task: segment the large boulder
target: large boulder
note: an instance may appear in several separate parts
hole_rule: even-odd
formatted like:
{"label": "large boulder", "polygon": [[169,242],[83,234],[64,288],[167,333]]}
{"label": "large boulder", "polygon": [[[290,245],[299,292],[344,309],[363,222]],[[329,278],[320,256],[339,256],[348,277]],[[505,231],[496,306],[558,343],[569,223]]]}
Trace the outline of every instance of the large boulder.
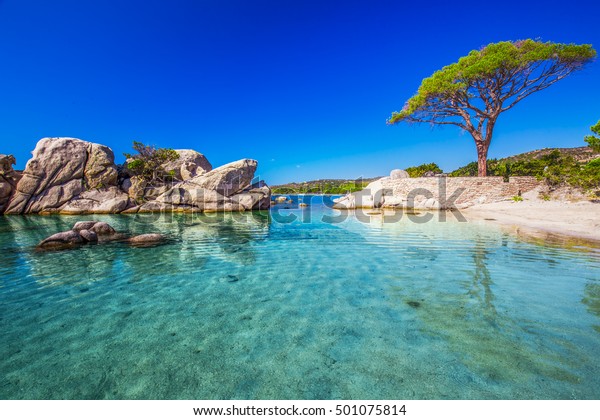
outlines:
{"label": "large boulder", "polygon": [[4,212],[20,178],[22,176],[11,167],[16,163],[14,156],[8,155],[0,154],[0,213]]}
{"label": "large boulder", "polygon": [[266,208],[270,205],[270,189],[263,182],[253,187],[252,182],[257,165],[256,160],[244,159],[219,167],[201,175],[196,176],[186,181],[179,182],[157,197],[155,202],[146,203],[141,206],[140,211],[164,211],[173,210],[206,211],[239,211]]}
{"label": "large boulder", "polygon": [[333,208],[342,210],[346,209],[367,208],[377,208],[381,207],[384,201],[386,190],[385,184],[383,183],[389,179],[386,177],[373,181],[366,186],[363,190],[348,194],[339,198],[334,200]]}
{"label": "large boulder", "polygon": [[192,178],[177,185],[178,187],[182,187],[190,190],[196,188],[216,191],[225,196],[229,197],[238,193],[251,186],[252,182],[257,166],[257,161],[250,159],[243,159],[221,166],[201,175]]}
{"label": "large boulder", "polygon": [[175,150],[178,154],[179,158],[173,161],[163,164],[162,169],[168,173],[173,173],[174,179],[181,181],[184,181],[206,173],[212,170],[212,166],[205,156],[191,149],[179,149]]}
{"label": "large boulder", "polygon": [[117,180],[118,174],[116,166],[114,163],[114,154],[109,147],[102,145],[93,143],[89,143],[87,160],[84,168],[85,186],[89,189],[100,189],[117,185]]}
{"label": "large boulder", "polygon": [[[171,174],[174,181],[179,182],[188,180],[204,174],[212,170],[212,166],[205,156],[191,149],[177,149],[176,151],[179,157],[173,161],[161,165],[161,169],[167,174]],[[132,174],[127,167],[127,161],[121,166],[120,173],[120,189],[126,193],[130,198],[138,202],[154,200],[162,194],[170,189],[172,182],[156,181],[151,183],[138,176]]]}
{"label": "large boulder", "polygon": [[270,205],[271,189],[262,181],[260,184],[250,188],[243,192],[235,195],[231,197],[232,202],[237,203],[245,210],[264,210],[269,209]]}
{"label": "large boulder", "polygon": [[37,144],[32,157],[28,162],[22,177],[18,183],[15,192],[7,206],[6,213],[11,214],[34,213],[56,213],[66,204],[86,191],[95,188],[105,188],[116,186],[117,180],[117,172],[112,151],[108,147],[73,138],[43,138]]}
{"label": "large boulder", "polygon": [[51,248],[69,246],[81,244],[87,241],[79,234],[81,233],[71,230],[70,231],[60,232],[52,235],[39,243],[38,246],[40,248]]}
{"label": "large boulder", "polygon": [[411,177],[410,176],[407,171],[399,169],[395,169],[390,172],[390,178],[393,180],[407,178]]}
{"label": "large boulder", "polygon": [[216,212],[222,211],[226,212],[269,209],[270,205],[271,190],[264,182],[260,182],[245,189],[237,194],[228,197],[216,191],[202,188],[192,188],[190,183],[181,183],[160,196],[154,201],[145,203],[140,207],[139,212],[191,211]]}
{"label": "large boulder", "polygon": [[131,206],[128,195],[123,192],[118,188],[113,186],[105,189],[91,190],[83,192],[64,205],[59,210],[59,214],[108,214],[119,213]]}
{"label": "large boulder", "polygon": [[150,233],[148,234],[143,234],[132,237],[127,240],[128,243],[135,245],[153,245],[165,242],[166,238],[164,235],[156,233]]}
{"label": "large boulder", "polygon": [[202,188],[189,188],[190,184],[181,184],[170,189],[156,199],[156,202],[181,207],[194,207],[198,210],[201,210],[217,208],[225,202],[229,202],[228,198],[216,191]]}

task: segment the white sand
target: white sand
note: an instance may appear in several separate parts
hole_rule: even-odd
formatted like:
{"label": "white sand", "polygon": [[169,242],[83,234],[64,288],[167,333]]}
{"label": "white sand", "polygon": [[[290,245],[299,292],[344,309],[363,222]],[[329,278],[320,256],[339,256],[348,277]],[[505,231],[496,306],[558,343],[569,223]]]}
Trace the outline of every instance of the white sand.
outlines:
{"label": "white sand", "polygon": [[527,200],[520,202],[510,201],[477,205],[461,211],[467,220],[495,219],[488,222],[497,223],[519,230],[546,232],[558,235],[581,238],[600,242],[600,204],[587,201],[576,202],[556,201]]}

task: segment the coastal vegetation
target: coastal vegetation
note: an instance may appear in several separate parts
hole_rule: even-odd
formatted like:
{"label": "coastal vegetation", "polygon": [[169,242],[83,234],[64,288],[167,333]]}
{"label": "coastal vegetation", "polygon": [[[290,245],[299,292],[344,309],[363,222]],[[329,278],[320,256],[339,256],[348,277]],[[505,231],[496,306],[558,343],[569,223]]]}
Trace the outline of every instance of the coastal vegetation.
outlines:
{"label": "coastal vegetation", "polygon": [[[589,191],[600,190],[600,158],[591,148],[585,147],[578,148],[556,149],[545,149],[526,153],[502,159],[489,159],[488,164],[488,176],[502,176],[506,178],[513,176],[533,176],[541,180],[545,180],[549,186],[554,187],[562,185],[568,185]],[[449,173],[451,177],[470,176],[477,176],[478,162],[472,162]]]}
{"label": "coastal vegetation", "polygon": [[127,169],[134,175],[145,181],[151,182],[157,180],[164,181],[173,179],[175,175],[174,171],[167,172],[162,167],[167,163],[172,162],[178,159],[179,155],[175,150],[168,148],[158,148],[146,145],[140,142],[133,141],[133,149],[138,153],[134,154],[125,153]]}
{"label": "coastal vegetation", "polygon": [[432,175],[439,174],[443,173],[442,169],[435,163],[427,163],[429,164],[424,164],[417,166],[409,167],[404,170],[409,174],[411,178],[420,177],[428,175]]}
{"label": "coastal vegetation", "polygon": [[588,44],[579,45],[552,43],[528,39],[514,42],[502,42],[489,44],[479,50],[473,50],[466,56],[434,73],[431,77],[424,79],[416,94],[408,100],[400,112],[393,112],[387,124],[394,124],[402,121],[446,125],[456,125],[470,134],[475,141],[477,152],[477,175],[482,177],[488,175],[487,154],[499,115],[512,108],[523,99],[534,93],[545,89],[576,71],[580,70],[596,57],[596,51]]}
{"label": "coastal vegetation", "polygon": [[590,128],[590,130],[596,135],[589,135],[585,137],[585,140],[588,144],[595,152],[600,153],[600,138],[596,136],[600,136],[600,119],[595,125]]}
{"label": "coastal vegetation", "polygon": [[[507,181],[513,176],[532,176],[545,181],[552,188],[564,185],[575,187],[588,192],[600,192],[600,152],[590,147],[578,147],[574,148],[541,149],[504,158],[488,160],[488,176],[501,176]],[[370,182],[380,178],[353,180],[320,180],[285,184],[272,187],[272,194],[344,194],[363,190]],[[411,178],[437,175],[444,171],[435,163],[428,163],[405,168]],[[474,161],[448,173],[448,177],[474,177],[478,175],[478,162]],[[589,138],[594,136],[589,136],[585,139],[590,143]]]}
{"label": "coastal vegetation", "polygon": [[272,186],[272,194],[345,194],[359,191],[363,189],[371,182],[379,178],[358,179],[356,180],[334,179],[325,179],[309,181],[297,183],[290,183]]}

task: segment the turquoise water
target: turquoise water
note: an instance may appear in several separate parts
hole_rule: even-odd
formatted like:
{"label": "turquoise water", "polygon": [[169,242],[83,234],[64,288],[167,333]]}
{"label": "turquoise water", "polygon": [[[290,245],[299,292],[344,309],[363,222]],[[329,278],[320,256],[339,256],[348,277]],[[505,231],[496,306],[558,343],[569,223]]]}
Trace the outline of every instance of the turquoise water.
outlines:
{"label": "turquoise water", "polygon": [[[80,217],[0,217],[0,399],[578,399],[600,399],[600,253],[592,248],[542,247],[510,235],[491,224],[440,222],[437,217],[427,223],[414,223],[405,217],[395,223],[383,223],[377,214],[367,224],[351,215],[335,224],[322,222],[323,215],[339,214],[315,204],[305,210],[287,209],[234,215],[92,216],[128,233],[163,232],[171,238],[167,245],[137,249],[120,243],[90,245],[71,250],[37,252],[34,244],[52,233],[70,228]],[[291,215],[296,221],[280,223]]]}

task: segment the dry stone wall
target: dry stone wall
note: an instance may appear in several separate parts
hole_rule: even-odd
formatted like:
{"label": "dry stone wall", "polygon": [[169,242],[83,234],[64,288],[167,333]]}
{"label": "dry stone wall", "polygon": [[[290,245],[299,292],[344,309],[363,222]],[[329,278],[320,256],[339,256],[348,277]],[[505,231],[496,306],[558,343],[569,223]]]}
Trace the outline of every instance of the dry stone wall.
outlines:
{"label": "dry stone wall", "polygon": [[390,190],[395,197],[406,198],[412,193],[415,201],[419,201],[415,191],[422,189],[432,193],[426,198],[432,198],[440,203],[443,207],[444,203],[450,200],[457,205],[471,205],[481,203],[502,201],[527,192],[542,184],[534,177],[511,177],[507,183],[502,177],[488,177],[484,178],[472,177],[431,177],[429,178],[411,178],[382,180],[382,185],[385,190]]}

